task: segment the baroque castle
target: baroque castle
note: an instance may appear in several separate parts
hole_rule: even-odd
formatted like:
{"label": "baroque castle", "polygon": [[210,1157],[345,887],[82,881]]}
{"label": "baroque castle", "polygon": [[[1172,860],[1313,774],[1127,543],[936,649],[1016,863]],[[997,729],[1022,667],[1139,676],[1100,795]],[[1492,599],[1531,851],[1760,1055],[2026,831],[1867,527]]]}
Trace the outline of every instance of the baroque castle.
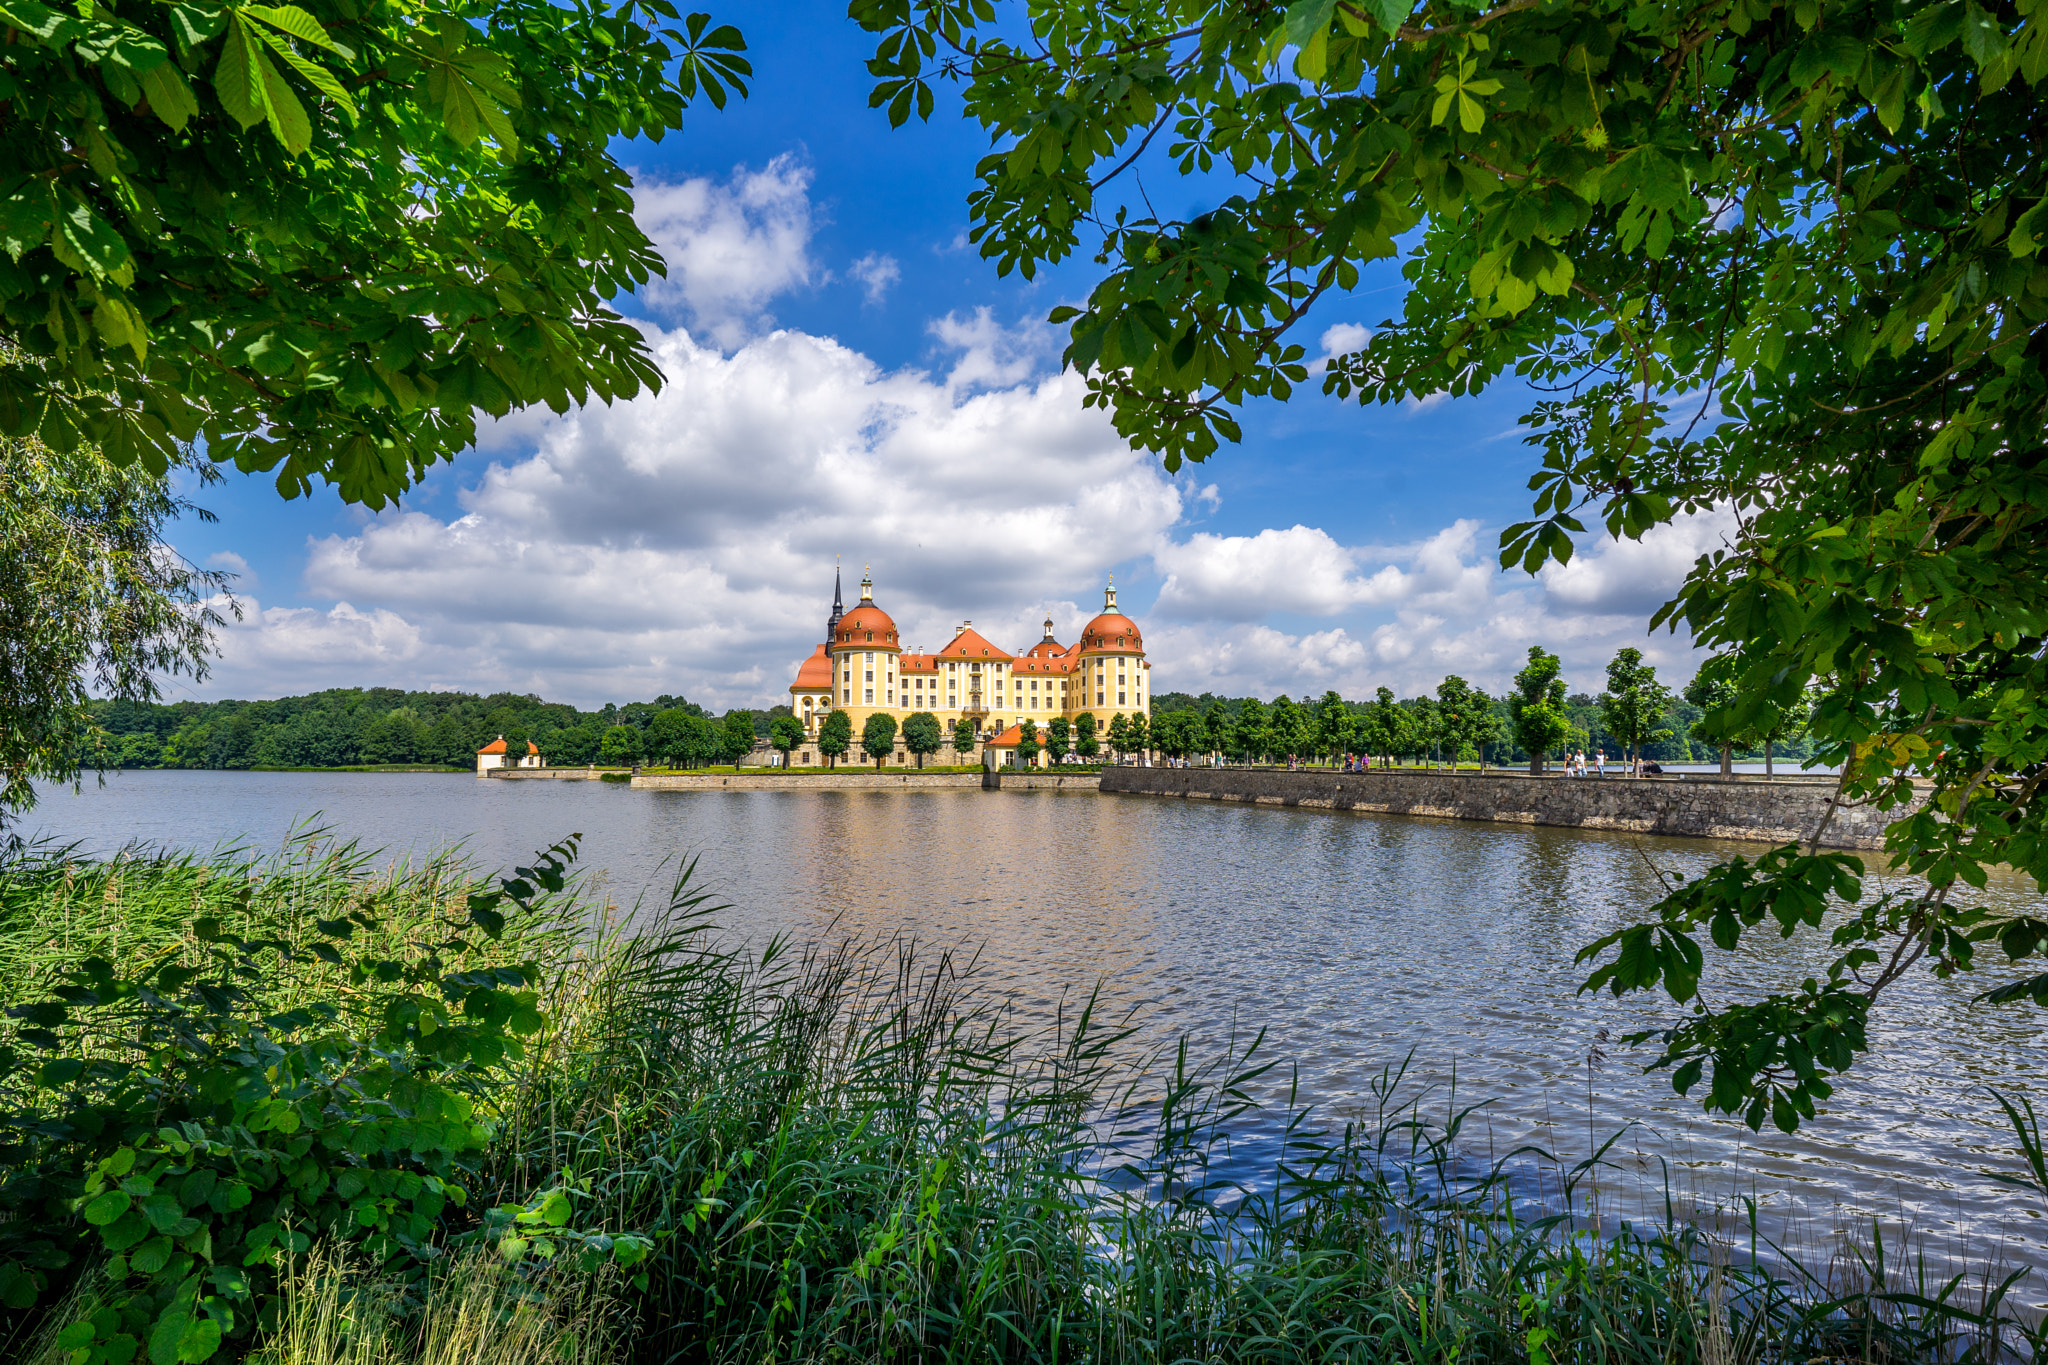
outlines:
{"label": "baroque castle", "polygon": [[1074,645],[1057,642],[1050,618],[1044,624],[1044,637],[1025,652],[1013,654],[994,645],[964,621],[944,647],[928,652],[903,646],[895,621],[873,601],[872,574],[864,574],[859,602],[845,611],[837,576],[825,640],[803,664],[789,690],[793,710],[813,738],[825,716],[835,709],[847,711],[856,736],[873,713],[887,713],[898,721],[915,712],[932,712],[945,726],[963,718],[974,724],[977,734],[993,741],[1026,719],[1042,726],[1059,715],[1071,720],[1087,711],[1104,730],[1116,714],[1146,713],[1150,704],[1149,670],[1138,625],[1117,610],[1114,584],[1106,588],[1103,611],[1086,624]]}

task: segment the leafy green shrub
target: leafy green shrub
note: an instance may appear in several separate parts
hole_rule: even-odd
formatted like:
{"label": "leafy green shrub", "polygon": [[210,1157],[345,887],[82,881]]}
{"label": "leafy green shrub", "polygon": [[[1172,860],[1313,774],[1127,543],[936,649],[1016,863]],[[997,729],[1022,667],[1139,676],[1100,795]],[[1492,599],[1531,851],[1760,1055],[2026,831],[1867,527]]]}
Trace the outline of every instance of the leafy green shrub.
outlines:
{"label": "leafy green shrub", "polygon": [[[123,969],[98,954],[66,967],[49,998],[10,1007],[13,1033],[0,1057],[0,1301],[21,1310],[97,1271],[99,1305],[59,1335],[74,1365],[209,1361],[229,1342],[239,1350],[277,1317],[279,1260],[323,1238],[354,1242],[368,1265],[383,1266],[427,1257],[450,1211],[462,1209],[490,1129],[478,1112],[494,1079],[541,1027],[538,963],[503,952],[506,902],[530,913],[539,894],[562,892],[577,835],[497,885],[453,897],[445,913],[386,923],[374,892],[313,921],[304,936],[233,932],[223,921],[246,924],[257,881],[211,887],[215,907],[190,923],[190,940]],[[558,1192],[534,1208],[502,1211],[483,1231],[525,1245],[560,1241],[570,1208]],[[625,1239],[614,1252],[623,1263],[645,1256],[645,1239]]]}

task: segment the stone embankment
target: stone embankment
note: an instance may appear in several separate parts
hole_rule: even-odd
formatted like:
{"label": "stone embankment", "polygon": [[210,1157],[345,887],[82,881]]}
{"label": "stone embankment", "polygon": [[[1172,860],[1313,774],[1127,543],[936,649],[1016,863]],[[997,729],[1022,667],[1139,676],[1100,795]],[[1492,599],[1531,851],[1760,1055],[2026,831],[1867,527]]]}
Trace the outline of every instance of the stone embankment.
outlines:
{"label": "stone embankment", "polygon": [[1831,780],[1750,781],[1715,777],[1593,778],[1391,770],[1349,773],[1246,769],[1115,767],[1104,771],[1102,792],[1253,803],[1775,843],[1807,842],[1826,819],[1821,848],[1881,849],[1884,825],[1901,814],[1844,806],[1827,815],[1837,785]]}
{"label": "stone embankment", "polygon": [[596,780],[608,774],[624,775],[628,770],[616,768],[578,767],[544,767],[540,768],[499,768],[486,770],[477,776],[500,780]]}
{"label": "stone embankment", "polygon": [[[634,776],[630,785],[635,789],[662,790],[853,790],[959,788],[982,788],[984,776],[979,772],[959,773],[878,772],[851,770],[842,772],[811,774],[661,774]],[[1100,778],[1095,774],[1028,774],[1007,772],[1002,775],[1001,790],[1049,790],[1096,791]]]}

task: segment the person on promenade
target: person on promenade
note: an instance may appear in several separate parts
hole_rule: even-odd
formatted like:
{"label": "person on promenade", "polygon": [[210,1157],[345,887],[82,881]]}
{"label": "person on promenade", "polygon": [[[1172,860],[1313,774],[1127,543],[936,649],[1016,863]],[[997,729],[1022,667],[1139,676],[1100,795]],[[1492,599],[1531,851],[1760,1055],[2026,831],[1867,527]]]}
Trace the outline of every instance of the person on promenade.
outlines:
{"label": "person on promenade", "polygon": [[1604,778],[1605,756],[1604,758],[1604,748],[1596,750],[1595,763],[1595,776]]}

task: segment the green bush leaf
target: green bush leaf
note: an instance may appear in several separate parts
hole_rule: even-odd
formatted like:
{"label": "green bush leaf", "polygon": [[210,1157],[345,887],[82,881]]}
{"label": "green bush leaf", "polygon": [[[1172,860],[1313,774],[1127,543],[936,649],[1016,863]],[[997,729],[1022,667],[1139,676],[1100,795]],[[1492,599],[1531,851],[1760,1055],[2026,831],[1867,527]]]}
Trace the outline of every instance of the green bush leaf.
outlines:
{"label": "green bush leaf", "polygon": [[104,1193],[87,1203],[81,1212],[89,1224],[103,1227],[113,1223],[129,1210],[132,1202],[129,1194],[117,1190]]}

